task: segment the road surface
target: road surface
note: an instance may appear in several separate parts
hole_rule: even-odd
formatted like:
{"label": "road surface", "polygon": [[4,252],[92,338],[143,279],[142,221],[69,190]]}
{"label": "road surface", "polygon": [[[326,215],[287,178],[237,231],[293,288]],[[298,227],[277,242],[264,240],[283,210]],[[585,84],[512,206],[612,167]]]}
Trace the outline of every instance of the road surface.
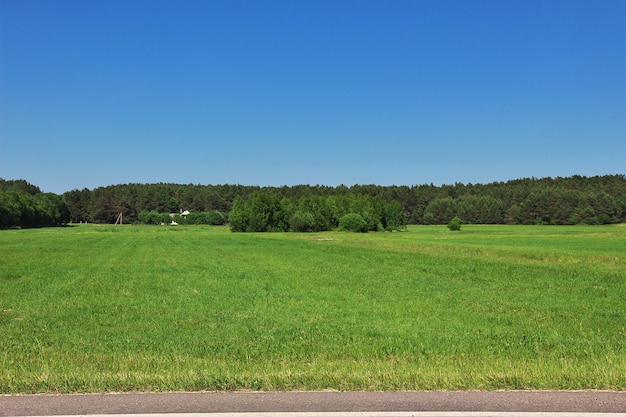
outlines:
{"label": "road surface", "polygon": [[626,414],[626,392],[583,391],[579,392],[572,391],[554,392],[538,391],[464,392],[248,392],[222,393],[178,393],[51,395],[0,395],[0,416],[98,415],[129,414],[139,415],[176,414],[209,414],[215,417],[230,416],[239,417],[243,412],[246,417],[267,416],[342,416],[346,417],[367,416],[391,416],[398,417],[411,416],[528,416],[532,415],[547,416],[558,412],[561,417],[568,415],[582,416],[586,413],[602,413],[593,416]]}

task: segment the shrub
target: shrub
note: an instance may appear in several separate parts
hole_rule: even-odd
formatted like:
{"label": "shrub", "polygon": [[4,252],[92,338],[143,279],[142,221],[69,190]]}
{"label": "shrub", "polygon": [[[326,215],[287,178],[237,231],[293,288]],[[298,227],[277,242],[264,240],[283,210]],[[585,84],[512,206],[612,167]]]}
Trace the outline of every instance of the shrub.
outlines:
{"label": "shrub", "polygon": [[234,200],[232,208],[228,216],[228,222],[229,222],[231,231],[236,232],[245,232],[249,223],[250,211],[246,204],[241,197],[237,196]]}
{"label": "shrub", "polygon": [[213,210],[208,212],[208,216],[209,224],[214,225],[225,225],[227,222],[227,215],[224,213],[217,210]]}
{"label": "shrub", "polygon": [[196,224],[219,225],[224,225],[226,222],[226,216],[222,213],[216,210],[205,212],[195,212],[189,213],[186,217],[186,224]]}
{"label": "shrub", "polygon": [[357,213],[349,213],[340,218],[339,223],[339,230],[342,230],[354,232],[366,232],[368,229],[368,225],[361,215]]}
{"label": "shrub", "polygon": [[139,222],[146,224],[154,224],[156,225],[164,223],[165,224],[169,224],[172,220],[168,213],[159,213],[155,211],[142,211],[138,217]]}
{"label": "shrub", "polygon": [[311,212],[307,211],[298,210],[290,217],[289,222],[291,230],[295,232],[310,232],[314,230],[315,222],[315,218]]}
{"label": "shrub", "polygon": [[401,204],[398,201],[394,200],[393,201],[386,203],[384,211],[384,229],[389,231],[406,229],[407,220]]}
{"label": "shrub", "polygon": [[460,231],[461,229],[462,220],[457,216],[455,216],[455,217],[451,219],[447,226],[450,231]]}
{"label": "shrub", "polygon": [[580,224],[581,220],[580,219],[577,215],[573,214],[569,217],[568,224],[571,225],[575,225]]}

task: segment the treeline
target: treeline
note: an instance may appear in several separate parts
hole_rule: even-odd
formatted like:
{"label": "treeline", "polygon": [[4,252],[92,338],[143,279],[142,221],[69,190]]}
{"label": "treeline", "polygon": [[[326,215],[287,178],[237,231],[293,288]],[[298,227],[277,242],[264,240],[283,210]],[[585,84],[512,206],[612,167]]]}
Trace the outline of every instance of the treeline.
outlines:
{"label": "treeline", "polygon": [[231,230],[237,232],[293,231],[298,232],[314,232],[341,229],[358,232],[391,230],[397,230],[405,227],[407,221],[401,205],[397,200],[385,201],[379,196],[359,195],[354,194],[335,196],[284,197],[280,199],[277,195],[257,192],[245,199],[237,197],[230,212],[229,221]]}
{"label": "treeline", "polygon": [[[331,187],[319,185],[307,185],[268,187],[233,185],[130,184],[115,185],[93,189],[73,190],[64,194],[73,222],[84,221],[106,223],[114,223],[121,212],[126,222],[135,222],[143,211],[162,213],[177,213],[182,209],[192,212],[206,212],[215,211],[230,214],[236,200],[245,202],[254,195],[264,195],[280,203],[285,199],[306,206],[311,199],[365,196],[377,198],[383,203],[398,201],[408,224],[446,224],[456,215],[468,223],[501,224],[534,224],[617,223],[626,221],[626,178],[623,174],[589,177],[580,176],[549,178],[531,178],[485,184],[473,184],[394,186],[360,185]],[[321,228],[318,220],[314,228]],[[289,213],[281,207],[281,212]],[[296,212],[282,216],[292,216]]]}
{"label": "treeline", "polygon": [[0,178],[0,228],[27,227],[59,226],[70,222],[70,211],[63,197],[53,193],[42,193],[39,188],[23,180],[14,180],[6,181]]}
{"label": "treeline", "polygon": [[[626,178],[623,174],[589,177],[578,176],[550,178],[530,178],[486,184],[473,184],[394,186],[362,185],[345,186],[299,185],[295,186],[269,187],[235,185],[155,184],[124,184],[88,189],[68,191],[61,196],[50,193],[42,193],[40,189],[22,180],[10,181],[0,180],[0,227],[57,225],[71,222],[114,223],[121,212],[125,223],[143,222],[139,215],[143,212],[168,216],[186,209],[192,213],[221,213],[223,223],[228,221],[235,230],[325,230],[339,224],[340,218],[349,213],[359,214],[371,231],[393,227],[401,223],[384,213],[389,204],[398,204],[405,222],[411,224],[446,224],[457,215],[466,223],[505,224],[598,224],[626,222]],[[254,212],[262,201],[276,208],[275,213],[262,228],[258,213],[250,216],[252,223],[246,224],[245,211]],[[193,215],[182,222],[193,220]]]}

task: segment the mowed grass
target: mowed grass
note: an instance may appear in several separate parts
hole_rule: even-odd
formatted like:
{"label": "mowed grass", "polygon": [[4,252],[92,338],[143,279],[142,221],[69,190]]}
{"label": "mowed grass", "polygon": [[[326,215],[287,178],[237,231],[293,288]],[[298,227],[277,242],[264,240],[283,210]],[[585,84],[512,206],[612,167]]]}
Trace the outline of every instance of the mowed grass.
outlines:
{"label": "mowed grass", "polygon": [[0,393],[220,390],[324,390],[591,389],[624,390],[626,384],[626,226],[463,226],[462,232],[449,232],[445,226],[410,227],[407,232],[359,234],[332,232],[320,234],[236,234],[223,227],[79,226],[63,228],[0,231]]}

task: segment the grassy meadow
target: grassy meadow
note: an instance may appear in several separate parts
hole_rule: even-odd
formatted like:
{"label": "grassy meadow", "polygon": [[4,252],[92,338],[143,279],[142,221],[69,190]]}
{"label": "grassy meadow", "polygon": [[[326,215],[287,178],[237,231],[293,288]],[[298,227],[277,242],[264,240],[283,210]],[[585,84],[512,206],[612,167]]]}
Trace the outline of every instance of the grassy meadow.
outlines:
{"label": "grassy meadow", "polygon": [[225,227],[107,226],[83,225],[71,227],[0,231],[0,393],[37,393],[210,390],[321,390],[593,389],[626,390],[626,226],[464,226],[460,232],[449,232],[445,226],[413,226],[405,232],[357,234],[334,232],[315,234],[280,233],[234,234]]}

